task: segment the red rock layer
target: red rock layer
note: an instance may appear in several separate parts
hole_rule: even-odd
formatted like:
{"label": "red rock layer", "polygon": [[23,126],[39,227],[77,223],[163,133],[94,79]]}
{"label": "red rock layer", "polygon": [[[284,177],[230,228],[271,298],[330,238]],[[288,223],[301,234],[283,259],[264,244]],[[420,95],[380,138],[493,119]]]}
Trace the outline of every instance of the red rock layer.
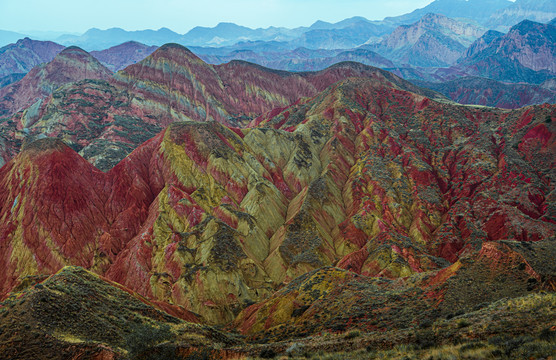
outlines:
{"label": "red rock layer", "polygon": [[[399,88],[379,73],[370,78],[351,79],[335,84],[314,97],[271,112],[252,121],[251,128],[240,130],[214,122],[181,122],[173,124],[106,173],[101,173],[62,143],[46,139],[29,145],[19,156],[0,170],[0,266],[7,274],[0,283],[1,293],[6,293],[26,275],[50,273],[67,264],[84,265],[152,299],[181,305],[212,323],[228,323],[240,309],[269,296],[276,289],[310,271],[334,264],[364,275],[397,279],[428,271],[438,271],[481,249],[486,242],[509,240],[538,243],[554,236],[556,229],[550,169],[554,168],[554,128],[555,106],[544,105],[513,111],[467,107],[437,102]],[[327,71],[342,73],[342,66]]]}

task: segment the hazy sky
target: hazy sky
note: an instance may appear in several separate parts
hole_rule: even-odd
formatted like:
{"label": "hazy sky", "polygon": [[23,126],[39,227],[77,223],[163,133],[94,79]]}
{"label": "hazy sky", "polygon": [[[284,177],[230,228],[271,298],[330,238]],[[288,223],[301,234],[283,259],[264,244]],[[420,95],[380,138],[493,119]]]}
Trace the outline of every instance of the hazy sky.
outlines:
{"label": "hazy sky", "polygon": [[114,27],[120,27],[127,30],[154,29],[166,27],[183,34],[195,26],[214,26],[220,22],[231,22],[250,27],[283,26],[287,27],[308,26],[317,20],[335,22],[353,16],[362,16],[372,20],[380,20],[388,16],[394,16],[406,13],[429,4],[433,0],[203,0],[0,0],[0,12],[1,16],[0,29],[14,31],[24,31],[28,30],[83,32],[92,27],[103,29]]}

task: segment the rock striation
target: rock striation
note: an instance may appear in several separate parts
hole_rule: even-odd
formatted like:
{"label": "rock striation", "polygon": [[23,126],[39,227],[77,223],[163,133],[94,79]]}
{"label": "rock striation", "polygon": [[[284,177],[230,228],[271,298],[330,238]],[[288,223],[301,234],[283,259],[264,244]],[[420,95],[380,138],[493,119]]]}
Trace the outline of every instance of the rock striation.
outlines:
{"label": "rock striation", "polygon": [[[365,78],[349,78],[326,87],[316,95],[266,113],[254,119],[242,130],[215,121],[173,123],[104,174],[59,140],[45,139],[26,144],[20,154],[0,170],[0,266],[4,271],[0,289],[4,295],[29,276],[52,273],[67,265],[84,266],[151,299],[181,306],[211,324],[229,324],[245,307],[265,300],[278,289],[309,272],[331,265],[352,271],[345,274],[419,283],[437,301],[463,301],[446,281],[468,262],[505,263],[522,268],[516,294],[520,294],[531,277],[535,289],[553,286],[554,274],[534,257],[542,251],[514,250],[520,243],[545,244],[556,234],[552,177],[556,107],[548,104],[511,111],[463,106],[433,100],[403,87],[408,83],[378,71]],[[269,328],[289,319],[296,304],[290,314],[271,316]],[[469,277],[485,267],[470,264]],[[262,315],[241,315],[259,323]],[[347,70],[338,66],[327,71],[339,73]],[[250,332],[250,325],[239,325]]]}

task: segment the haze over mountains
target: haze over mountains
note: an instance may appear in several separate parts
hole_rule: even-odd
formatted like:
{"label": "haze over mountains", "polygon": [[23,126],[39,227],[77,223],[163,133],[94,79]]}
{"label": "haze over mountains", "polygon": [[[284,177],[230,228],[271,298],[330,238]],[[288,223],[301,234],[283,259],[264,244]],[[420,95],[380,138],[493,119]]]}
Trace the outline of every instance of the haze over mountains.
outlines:
{"label": "haze over mountains", "polygon": [[522,0],[437,0],[413,13],[374,22],[358,16],[334,24],[318,21],[309,27],[252,29],[224,22],[213,28],[196,27],[183,36],[168,29],[137,31],[91,29],[82,35],[65,35],[53,42],[23,37],[0,49],[0,359],[245,359],[249,358],[468,359],[550,359],[556,339],[556,177],[556,30],[551,2]]}

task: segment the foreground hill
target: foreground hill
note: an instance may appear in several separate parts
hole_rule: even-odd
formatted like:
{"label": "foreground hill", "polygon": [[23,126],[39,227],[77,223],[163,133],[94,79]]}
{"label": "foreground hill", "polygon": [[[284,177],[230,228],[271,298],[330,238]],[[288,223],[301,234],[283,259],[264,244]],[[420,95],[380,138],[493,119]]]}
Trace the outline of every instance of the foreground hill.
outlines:
{"label": "foreground hill", "polygon": [[[16,359],[44,358],[55,359],[79,358],[84,359],[160,358],[166,356],[201,356],[205,359],[237,359],[241,353],[222,349],[237,344],[237,340],[209,327],[195,324],[195,316],[168,304],[159,305],[117,284],[78,267],[65,267],[39,284],[23,289],[3,303],[0,309],[2,316],[0,323],[0,348],[3,358]],[[169,315],[165,310],[175,315]]]}

